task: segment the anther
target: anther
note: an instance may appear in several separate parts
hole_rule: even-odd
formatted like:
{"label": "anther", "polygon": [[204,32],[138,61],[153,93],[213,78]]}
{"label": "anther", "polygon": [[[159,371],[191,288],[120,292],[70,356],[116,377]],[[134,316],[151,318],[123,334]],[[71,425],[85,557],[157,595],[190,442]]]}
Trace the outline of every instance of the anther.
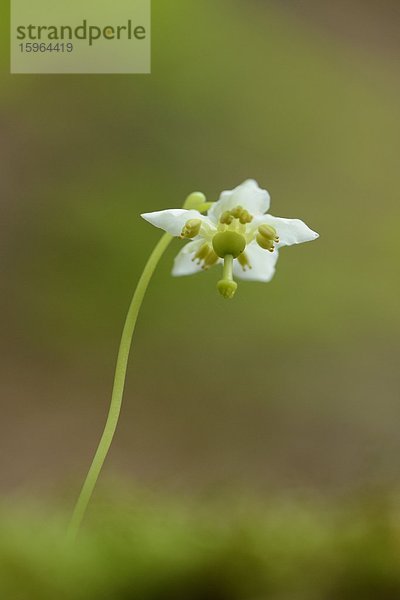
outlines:
{"label": "anther", "polygon": [[238,206],[228,211],[228,210],[223,212],[220,218],[220,223],[230,225],[234,219],[238,219],[241,224],[246,224],[252,222],[253,218],[247,210],[240,206]]}
{"label": "anther", "polygon": [[235,218],[239,219],[241,215],[244,210],[243,207],[239,206],[238,206],[231,210],[231,215]]}
{"label": "anther", "polygon": [[198,235],[200,231],[201,225],[201,220],[199,219],[189,219],[184,226],[180,235],[180,238],[192,238]]}
{"label": "anther", "polygon": [[261,236],[272,241],[279,242],[279,237],[278,237],[276,229],[272,226],[267,224],[263,224],[258,227],[258,231]]}
{"label": "anther", "polygon": [[244,271],[245,271],[252,268],[247,257],[245,252],[244,252],[237,257],[238,262],[241,266],[243,270]]}
{"label": "anther", "polygon": [[192,260],[193,262],[197,261],[199,265],[207,257],[211,249],[209,245],[206,243],[199,248]]}
{"label": "anther", "polygon": [[260,247],[271,252],[273,252],[275,248],[274,242],[277,243],[279,242],[279,238],[277,234],[276,229],[270,225],[266,224],[263,224],[258,227],[258,233],[256,237],[256,241]]}
{"label": "anther", "polygon": [[214,265],[218,260],[219,257],[217,255],[210,247],[208,254],[207,255],[204,259],[203,269],[207,269]]}
{"label": "anther", "polygon": [[247,210],[243,210],[239,217],[239,219],[240,223],[245,224],[249,223],[252,221],[253,217],[249,214]]}
{"label": "anther", "polygon": [[271,252],[273,252],[275,247],[273,241],[264,237],[260,234],[259,233],[256,237],[257,242],[260,247]]}
{"label": "anther", "polygon": [[231,224],[233,220],[233,216],[229,211],[225,211],[221,216],[220,219],[220,223],[229,225]]}

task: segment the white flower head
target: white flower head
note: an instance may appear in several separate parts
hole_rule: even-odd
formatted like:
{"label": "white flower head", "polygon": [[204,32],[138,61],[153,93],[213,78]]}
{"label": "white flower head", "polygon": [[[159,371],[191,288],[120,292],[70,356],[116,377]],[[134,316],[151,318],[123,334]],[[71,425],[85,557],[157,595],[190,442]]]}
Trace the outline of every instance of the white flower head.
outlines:
{"label": "white flower head", "polygon": [[[207,270],[218,263],[223,263],[223,277],[218,283],[218,289],[225,298],[232,298],[237,287],[234,277],[244,280],[269,282],[274,274],[279,248],[308,241],[314,240],[320,236],[300,220],[275,217],[267,213],[270,205],[270,196],[266,190],[260,189],[256,181],[249,179],[231,191],[224,191],[216,203],[206,203],[204,195],[197,193],[191,194],[185,204],[186,208],[165,210],[141,214],[143,218],[153,225],[176,237],[190,240],[176,256],[172,273],[175,276],[188,275]],[[207,215],[202,213],[208,208]]]}

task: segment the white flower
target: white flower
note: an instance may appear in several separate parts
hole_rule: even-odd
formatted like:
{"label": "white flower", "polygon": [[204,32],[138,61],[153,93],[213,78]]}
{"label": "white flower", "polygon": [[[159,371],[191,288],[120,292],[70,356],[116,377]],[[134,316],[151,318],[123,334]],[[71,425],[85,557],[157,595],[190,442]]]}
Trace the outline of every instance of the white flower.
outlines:
{"label": "white flower", "polygon": [[233,297],[237,285],[233,280],[233,275],[239,279],[265,282],[270,281],[274,274],[279,248],[316,239],[319,235],[300,220],[275,217],[267,213],[270,205],[270,197],[267,191],[260,189],[256,181],[249,179],[231,191],[224,191],[217,202],[212,204],[206,215],[194,209],[172,209],[141,214],[143,218],[153,225],[174,236],[191,240],[179,253],[175,259],[172,274],[176,276],[188,275],[205,270],[218,263],[224,263],[223,278],[218,284],[219,291],[226,297]]}

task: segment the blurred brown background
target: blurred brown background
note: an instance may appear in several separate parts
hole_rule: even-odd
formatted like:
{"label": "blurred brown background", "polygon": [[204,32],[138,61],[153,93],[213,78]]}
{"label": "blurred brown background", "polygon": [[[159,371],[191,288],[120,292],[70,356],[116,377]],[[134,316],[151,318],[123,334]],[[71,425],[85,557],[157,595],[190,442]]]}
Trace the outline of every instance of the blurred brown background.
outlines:
{"label": "blurred brown background", "polygon": [[397,486],[400,474],[399,317],[398,163],[399,149],[399,6],[395,1],[367,2],[177,0],[173,3],[153,2],[153,68],[151,76],[20,76],[8,74],[7,11],[2,9],[0,182],[1,186],[1,379],[0,466],[2,494],[59,492],[69,483],[78,490],[101,432],[109,402],[115,359],[123,320],[140,271],[159,234],[139,217],[141,212],[179,206],[187,194],[199,188],[211,200],[251,176],[272,193],[272,215],[302,218],[322,235],[316,243],[283,250],[272,284],[241,284],[234,302],[224,302],[215,291],[218,272],[174,280],[169,273],[180,242],[175,242],[156,273],[138,322],[120,427],[104,472],[152,488],[187,494],[212,494],[228,488],[259,495],[271,490],[297,491],[304,488],[331,495],[371,486]]}

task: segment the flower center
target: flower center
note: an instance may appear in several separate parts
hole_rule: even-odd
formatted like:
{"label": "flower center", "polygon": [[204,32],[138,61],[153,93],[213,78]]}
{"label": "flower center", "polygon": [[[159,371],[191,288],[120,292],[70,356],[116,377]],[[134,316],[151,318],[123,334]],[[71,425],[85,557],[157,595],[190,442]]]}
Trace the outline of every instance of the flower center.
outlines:
{"label": "flower center", "polygon": [[238,258],[243,252],[246,246],[246,225],[252,221],[253,217],[247,210],[240,206],[238,206],[230,210],[225,211],[221,214],[218,225],[218,232],[212,237],[212,244],[215,252],[219,257],[224,258],[228,255]]}
{"label": "flower center", "polygon": [[219,219],[218,228],[218,232],[212,237],[212,243],[215,254],[224,260],[223,273],[223,278],[217,283],[217,289],[224,298],[232,298],[236,292],[237,284],[233,279],[233,260],[237,258],[243,269],[250,266],[244,252],[247,243],[246,234],[247,225],[253,220],[253,217],[245,208],[238,206],[230,210],[223,212]]}
{"label": "flower center", "polygon": [[237,258],[244,250],[246,246],[246,240],[244,236],[234,231],[227,230],[227,231],[216,233],[212,239],[212,243],[214,251],[219,257],[223,258],[227,255],[233,256],[233,258]]}

